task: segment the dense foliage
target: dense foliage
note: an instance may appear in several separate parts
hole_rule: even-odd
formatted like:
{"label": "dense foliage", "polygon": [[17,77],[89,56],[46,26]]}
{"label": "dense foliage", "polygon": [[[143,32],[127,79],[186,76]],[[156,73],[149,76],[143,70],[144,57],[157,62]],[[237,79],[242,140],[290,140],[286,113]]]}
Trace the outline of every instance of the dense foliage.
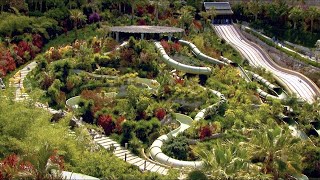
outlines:
{"label": "dense foliage", "polygon": [[252,26],[256,28],[261,29],[270,37],[275,37],[281,40],[286,40],[290,42],[300,44],[309,47],[313,47],[318,39],[320,39],[320,23],[319,19],[320,15],[320,11],[319,7],[311,6],[309,7],[303,4],[303,2],[299,5],[291,6],[284,0],[279,1],[275,1],[271,3],[265,3],[257,1],[252,1],[248,3],[244,3],[244,2],[236,4],[233,7],[237,19],[246,21],[250,21]]}
{"label": "dense foliage", "polygon": [[[82,173],[105,179],[175,179],[176,175],[162,176],[151,173],[143,173],[93,144],[87,130],[83,128],[75,128],[76,136],[70,135],[69,130],[70,115],[55,123],[50,123],[51,115],[42,109],[34,108],[34,101],[41,101],[56,109],[73,109],[75,115],[94,128],[102,131],[116,140],[122,145],[128,144],[128,148],[138,156],[144,150],[148,155],[148,147],[160,136],[178,128],[174,113],[182,113],[194,118],[199,111],[218,102],[218,97],[211,93],[208,88],[221,92],[227,99],[226,103],[218,104],[202,119],[196,122],[184,133],[166,142],[162,149],[168,156],[183,160],[204,160],[206,167],[200,171],[193,171],[188,175],[188,179],[204,179],[208,177],[226,179],[240,178],[244,179],[254,177],[258,179],[286,178],[303,173],[311,177],[319,177],[319,140],[310,123],[319,120],[319,104],[298,103],[296,98],[292,97],[287,102],[273,101],[262,101],[256,91],[256,87],[265,88],[256,83],[246,83],[235,68],[228,66],[217,66],[198,60],[187,47],[183,47],[177,42],[169,42],[164,39],[161,43],[169,55],[187,64],[211,67],[213,70],[211,75],[192,75],[177,71],[173,73],[171,67],[163,63],[151,41],[137,39],[130,37],[128,44],[115,50],[118,44],[113,38],[107,37],[109,25],[157,25],[178,26],[187,30],[182,38],[194,43],[200,50],[211,57],[218,58],[222,55],[234,61],[274,82],[271,75],[260,69],[253,69],[247,66],[247,62],[223,40],[218,38],[210,27],[210,16],[215,16],[214,12],[201,12],[201,1],[186,1],[185,5],[178,1],[163,1],[150,3],[144,0],[134,1],[55,1],[51,0],[33,1],[14,0],[1,2],[0,27],[1,40],[0,47],[0,71],[2,76],[34,58],[38,64],[37,68],[29,74],[24,83],[28,93],[35,99],[23,102],[14,102],[12,95],[0,93],[0,159],[0,178],[15,178],[22,173],[43,178],[48,176],[45,166],[48,161],[52,161],[61,169]],[[252,2],[235,6],[235,11],[243,20],[254,19],[255,24],[263,23],[275,27],[301,27],[302,20],[287,13],[300,10],[277,1],[269,4],[256,4]],[[298,122],[298,128],[310,135],[312,141],[303,141],[291,136],[289,128],[278,116],[281,112]],[[318,31],[319,21],[310,18],[305,20],[303,33],[307,34]],[[77,106],[66,108],[66,100],[75,96],[81,96]],[[293,111],[285,111],[282,105],[289,105]],[[201,140],[196,144],[189,144],[189,140]],[[292,26],[287,22],[288,17],[293,22]],[[257,10],[256,6],[263,7],[263,11]],[[277,26],[277,17],[281,17]],[[207,87],[205,91],[200,85]]]}

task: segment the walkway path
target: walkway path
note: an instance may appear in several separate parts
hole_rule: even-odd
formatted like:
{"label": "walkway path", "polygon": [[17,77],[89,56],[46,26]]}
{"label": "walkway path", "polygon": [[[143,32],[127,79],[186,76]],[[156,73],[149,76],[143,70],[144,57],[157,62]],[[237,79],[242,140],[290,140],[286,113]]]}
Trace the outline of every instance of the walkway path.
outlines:
{"label": "walkway path", "polygon": [[148,160],[144,159],[141,158],[133,154],[128,150],[123,147],[120,146],[120,144],[110,138],[103,135],[98,135],[94,136],[94,141],[98,144],[100,145],[107,150],[109,150],[113,148],[115,148],[113,152],[114,155],[130,164],[140,167],[138,168],[143,171],[148,170],[146,171],[156,172],[160,174],[166,175],[167,174],[169,169],[165,167],[158,164],[156,164]]}

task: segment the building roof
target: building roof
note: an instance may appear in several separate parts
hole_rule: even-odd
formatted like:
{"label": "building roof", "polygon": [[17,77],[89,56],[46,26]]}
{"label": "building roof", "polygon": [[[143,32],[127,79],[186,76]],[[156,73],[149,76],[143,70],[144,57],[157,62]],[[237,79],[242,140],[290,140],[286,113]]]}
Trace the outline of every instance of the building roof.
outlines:
{"label": "building roof", "polygon": [[204,6],[205,10],[208,10],[212,8],[215,8],[217,15],[232,15],[233,13],[233,12],[229,3],[230,2],[204,2]]}
{"label": "building roof", "polygon": [[133,33],[151,33],[155,34],[164,33],[179,33],[184,32],[184,29],[174,27],[158,26],[114,26],[110,28],[111,32],[116,32]]}

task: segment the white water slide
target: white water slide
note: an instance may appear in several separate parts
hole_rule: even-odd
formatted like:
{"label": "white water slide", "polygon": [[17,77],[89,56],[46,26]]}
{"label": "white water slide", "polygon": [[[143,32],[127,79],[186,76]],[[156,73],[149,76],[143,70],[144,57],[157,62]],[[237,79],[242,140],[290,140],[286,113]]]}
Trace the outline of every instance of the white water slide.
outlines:
{"label": "white water slide", "polygon": [[251,66],[264,68],[272,73],[277,77],[283,81],[291,91],[297,95],[297,97],[301,98],[310,103],[314,102],[316,98],[320,96],[320,91],[318,87],[309,79],[300,73],[283,68],[274,63],[270,57],[262,48],[246,39],[240,31],[240,30],[233,25],[214,25],[213,27],[217,34],[219,36],[224,39],[232,46],[238,50],[242,55],[244,57],[249,61]]}

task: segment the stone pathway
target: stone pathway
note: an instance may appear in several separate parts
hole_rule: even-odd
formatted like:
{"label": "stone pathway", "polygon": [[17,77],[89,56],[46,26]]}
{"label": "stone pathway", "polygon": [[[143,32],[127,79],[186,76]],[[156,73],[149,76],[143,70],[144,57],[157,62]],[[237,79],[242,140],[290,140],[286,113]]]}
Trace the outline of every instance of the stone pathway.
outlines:
{"label": "stone pathway", "polygon": [[104,148],[108,150],[114,148],[113,154],[119,158],[133,165],[138,166],[140,170],[145,171],[145,170],[153,172],[157,172],[157,173],[165,175],[167,174],[169,169],[160,165],[145,159],[143,159],[133,154],[128,150],[120,146],[120,144],[110,138],[103,135],[98,135],[94,136],[94,141],[98,144],[102,146]]}
{"label": "stone pathway", "polygon": [[[94,141],[98,144],[102,146],[104,148],[108,150],[112,147],[114,147],[115,148],[113,154],[119,158],[133,165],[138,166],[141,171],[148,171],[160,173],[160,174],[165,175],[167,174],[169,169],[167,167],[154,163],[147,159],[143,159],[133,154],[128,150],[120,146],[120,144],[110,138],[99,134],[94,136]],[[28,73],[32,70],[37,66],[37,62],[33,61],[15,74],[14,77],[14,84],[11,84],[11,86],[16,88],[15,94],[16,96],[16,101],[19,101],[27,99],[29,97],[27,93],[24,92],[23,82]],[[46,105],[37,102],[35,105],[40,108],[47,109],[50,113],[54,114],[58,113],[62,113],[66,114],[68,112],[64,111],[59,111],[51,108]],[[74,121],[79,122],[79,119]]]}
{"label": "stone pathway", "polygon": [[16,100],[18,101],[23,100],[27,98],[28,98],[28,94],[22,91],[24,91],[23,83],[25,78],[30,71],[34,69],[37,65],[38,64],[34,61],[27,65],[22,69],[15,74],[14,79],[14,83],[13,87],[16,87],[15,96],[16,94]]}

